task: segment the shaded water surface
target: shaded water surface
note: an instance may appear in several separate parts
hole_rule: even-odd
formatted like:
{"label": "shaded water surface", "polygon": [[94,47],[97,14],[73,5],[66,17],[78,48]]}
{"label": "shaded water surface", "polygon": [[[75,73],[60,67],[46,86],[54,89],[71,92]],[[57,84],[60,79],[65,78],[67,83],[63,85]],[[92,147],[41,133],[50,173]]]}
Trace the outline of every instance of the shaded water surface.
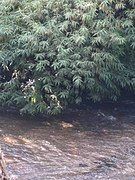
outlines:
{"label": "shaded water surface", "polygon": [[104,180],[109,179],[116,180],[114,179],[130,180],[135,179],[135,107],[135,103],[125,104],[123,105],[109,108],[105,107],[98,110],[82,110],[71,113],[70,112],[59,118],[54,121],[42,119],[37,119],[35,120],[17,117],[1,114],[0,117],[0,141],[7,163],[7,169],[11,178],[17,180],[49,180],[54,179],[59,180],[91,180],[102,179]]}

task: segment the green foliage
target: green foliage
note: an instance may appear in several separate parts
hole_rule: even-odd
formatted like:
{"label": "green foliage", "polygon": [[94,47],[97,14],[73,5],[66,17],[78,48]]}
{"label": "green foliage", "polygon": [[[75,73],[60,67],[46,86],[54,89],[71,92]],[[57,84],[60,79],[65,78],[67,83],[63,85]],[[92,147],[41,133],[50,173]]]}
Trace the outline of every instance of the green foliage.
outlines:
{"label": "green foliage", "polygon": [[2,0],[0,3],[0,63],[2,74],[0,87],[1,91],[0,96],[0,104],[5,105],[16,105],[20,107],[21,112],[34,114],[44,112],[54,114],[60,112],[62,108],[70,104],[74,104],[92,100],[97,101],[108,99],[116,100],[121,93],[122,89],[129,88],[134,92],[135,82],[135,5],[135,0],[129,0],[125,1],[121,0],[50,0]]}

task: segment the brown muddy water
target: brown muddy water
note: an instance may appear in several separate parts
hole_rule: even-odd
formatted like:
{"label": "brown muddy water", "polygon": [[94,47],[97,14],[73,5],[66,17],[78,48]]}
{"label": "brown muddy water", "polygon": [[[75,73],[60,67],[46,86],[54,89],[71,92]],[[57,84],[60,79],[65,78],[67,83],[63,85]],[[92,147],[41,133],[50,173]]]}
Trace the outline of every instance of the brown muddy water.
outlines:
{"label": "brown muddy water", "polygon": [[106,180],[106,179],[113,180],[135,180],[135,102],[125,102],[120,105],[114,105],[110,107],[106,107],[90,110],[77,110],[73,112],[69,112],[62,116],[52,121],[51,119],[34,119],[18,117],[11,115],[0,114],[0,142],[3,152],[4,153],[8,171],[11,179],[16,180],[99,180],[97,179]]}

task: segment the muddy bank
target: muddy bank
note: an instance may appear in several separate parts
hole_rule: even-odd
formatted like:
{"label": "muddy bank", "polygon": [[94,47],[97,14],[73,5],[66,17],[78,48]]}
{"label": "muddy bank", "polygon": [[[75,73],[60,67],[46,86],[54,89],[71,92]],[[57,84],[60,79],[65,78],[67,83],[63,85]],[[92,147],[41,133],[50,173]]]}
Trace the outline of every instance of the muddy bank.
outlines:
{"label": "muddy bank", "polygon": [[39,118],[47,119],[49,118],[54,119],[61,118],[61,116],[65,116],[66,117],[70,115],[70,114],[74,115],[72,114],[83,111],[88,111],[89,113],[92,112],[92,113],[94,112],[98,113],[100,111],[110,111],[114,112],[118,110],[123,111],[125,111],[130,108],[130,110],[134,111],[135,107],[135,101],[128,99],[130,100],[125,99],[127,100],[121,100],[117,102],[113,102],[111,101],[95,103],[87,104],[78,106],[68,107],[67,109],[63,109],[63,111],[58,115],[52,116],[48,114],[39,114],[31,117],[31,115],[25,114],[20,114],[20,109],[18,107],[12,106],[0,106],[0,114],[11,115],[18,116],[26,118],[27,117],[34,119]]}
{"label": "muddy bank", "polygon": [[38,117],[34,119],[27,117],[28,118],[1,113],[0,118],[0,143],[6,159],[7,169],[10,175],[11,179],[22,180],[48,180],[52,179],[69,180],[86,180],[93,179],[91,180],[104,179],[102,180],[110,179],[114,180],[115,179],[130,180],[135,179],[135,106],[135,102],[126,102],[116,106],[101,106],[96,109],[88,109],[69,111],[62,115],[53,119],[40,118]]}

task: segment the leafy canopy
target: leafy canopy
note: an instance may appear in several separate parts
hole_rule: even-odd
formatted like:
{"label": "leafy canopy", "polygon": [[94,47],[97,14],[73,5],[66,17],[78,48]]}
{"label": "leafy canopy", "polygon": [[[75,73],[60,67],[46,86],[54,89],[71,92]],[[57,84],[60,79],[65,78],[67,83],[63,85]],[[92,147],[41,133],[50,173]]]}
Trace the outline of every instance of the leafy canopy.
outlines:
{"label": "leafy canopy", "polygon": [[108,99],[116,100],[121,93],[122,89],[127,88],[134,92],[135,84],[135,7],[135,0],[73,0],[0,0],[0,7],[0,76],[0,87],[1,91],[0,96],[0,105],[16,105],[20,108],[21,112],[29,113],[33,114],[43,112],[54,114],[60,112],[62,108],[70,104],[76,104],[92,100],[97,101]]}

